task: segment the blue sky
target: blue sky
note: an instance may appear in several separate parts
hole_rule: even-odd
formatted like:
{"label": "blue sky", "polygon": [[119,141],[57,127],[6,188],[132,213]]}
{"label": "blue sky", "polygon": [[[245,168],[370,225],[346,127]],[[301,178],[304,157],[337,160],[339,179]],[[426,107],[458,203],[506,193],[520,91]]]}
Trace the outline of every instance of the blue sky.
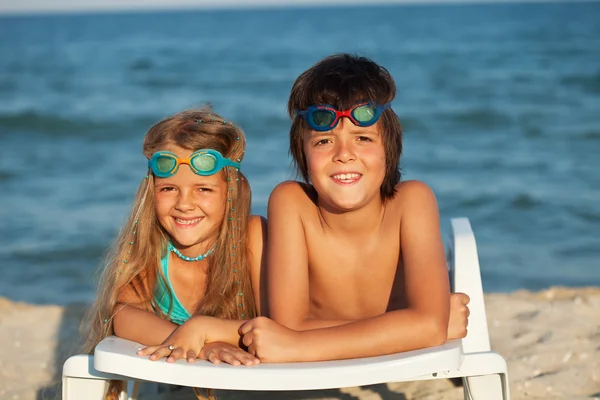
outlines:
{"label": "blue sky", "polygon": [[[365,4],[365,0],[245,0],[126,0],[0,0],[0,13],[46,12],[113,10],[158,9],[174,8],[205,7],[216,8],[246,6],[280,6],[284,3],[290,5],[341,4]],[[469,2],[492,2],[496,0],[423,0],[371,0],[370,3],[446,3]],[[520,0],[503,0],[517,2]]]}

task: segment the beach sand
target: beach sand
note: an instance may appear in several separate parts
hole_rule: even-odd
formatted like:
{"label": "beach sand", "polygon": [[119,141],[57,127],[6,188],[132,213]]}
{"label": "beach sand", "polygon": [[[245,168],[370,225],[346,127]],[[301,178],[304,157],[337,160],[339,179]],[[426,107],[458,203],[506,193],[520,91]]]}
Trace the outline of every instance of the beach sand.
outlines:
{"label": "beach sand", "polygon": [[[485,294],[492,348],[508,360],[511,396],[513,400],[540,400],[545,399],[580,400],[600,399],[600,288],[553,288],[538,292],[521,291],[505,294]],[[60,378],[62,361],[77,350],[78,327],[85,305],[77,304],[66,307],[29,305],[0,298],[0,341],[2,348],[0,355],[0,399],[38,400],[59,398],[56,385]],[[221,399],[358,399],[364,400],[387,399],[412,400],[462,400],[463,396],[459,381],[440,380],[378,385],[308,392],[217,393]],[[194,399],[188,388],[179,388],[164,398],[172,399]]]}

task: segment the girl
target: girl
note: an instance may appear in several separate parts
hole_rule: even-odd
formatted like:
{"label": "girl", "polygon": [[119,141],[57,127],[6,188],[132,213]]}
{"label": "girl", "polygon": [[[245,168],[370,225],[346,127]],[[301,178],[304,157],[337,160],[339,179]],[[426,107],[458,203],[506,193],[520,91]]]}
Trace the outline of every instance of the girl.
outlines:
{"label": "girl", "polygon": [[[167,356],[170,362],[185,356],[190,363],[201,357],[216,363],[222,361],[235,365],[251,365],[259,361],[238,347],[240,321],[259,315],[260,272],[266,231],[261,217],[249,215],[251,196],[249,184],[239,169],[245,149],[245,136],[239,128],[208,110],[182,112],[161,121],[150,129],[144,139],[143,152],[148,160],[148,171],[140,184],[132,210],[110,253],[100,279],[97,299],[88,315],[89,333],[86,346],[89,353],[104,338],[112,334],[147,345],[155,345],[139,355],[157,352],[151,359]],[[195,336],[194,346],[188,346],[178,337]],[[169,336],[181,325],[175,336]]]}

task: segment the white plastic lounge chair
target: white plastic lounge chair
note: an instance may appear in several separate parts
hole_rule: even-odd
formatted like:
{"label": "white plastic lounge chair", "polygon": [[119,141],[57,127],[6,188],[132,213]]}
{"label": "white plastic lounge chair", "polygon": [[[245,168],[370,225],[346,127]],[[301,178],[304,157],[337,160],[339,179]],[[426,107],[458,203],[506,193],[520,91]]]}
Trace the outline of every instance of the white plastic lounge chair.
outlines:
{"label": "white plastic lounge chair", "polygon": [[96,347],[94,355],[77,355],[68,359],[63,366],[62,390],[63,400],[99,400],[103,398],[109,379],[128,381],[128,391],[121,393],[120,400],[136,400],[140,382],[158,382],[185,386],[248,391],[259,390],[287,391],[327,389],[393,382],[461,377],[463,381],[466,400],[510,400],[506,362],[501,355],[491,352],[480,272],[475,240],[468,218],[458,218],[451,221],[452,231],[447,250],[447,258],[453,291],[466,293],[471,297],[468,334],[465,339],[448,342],[441,346],[384,356],[323,362],[271,364],[261,364],[250,367],[234,367],[224,364],[214,365],[204,360],[189,365],[184,359],[169,365],[164,359],[154,362],[135,354],[140,345],[114,336],[106,338]]}

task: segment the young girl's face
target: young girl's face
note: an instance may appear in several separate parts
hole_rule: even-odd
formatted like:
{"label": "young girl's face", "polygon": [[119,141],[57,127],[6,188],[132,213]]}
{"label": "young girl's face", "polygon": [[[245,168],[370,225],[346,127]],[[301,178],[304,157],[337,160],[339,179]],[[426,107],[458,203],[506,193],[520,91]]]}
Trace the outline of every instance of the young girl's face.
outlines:
{"label": "young girl's face", "polygon": [[[175,175],[165,178],[155,177],[155,208],[158,219],[163,228],[167,231],[176,247],[187,250],[183,254],[190,256],[196,256],[203,253],[215,243],[224,217],[227,192],[227,185],[222,171],[210,176],[201,176],[194,173],[187,164],[181,164]],[[192,152],[176,146],[168,146],[162,150],[170,151],[176,154],[178,158],[188,158]]]}
{"label": "young girl's face", "polygon": [[342,118],[336,128],[330,131],[320,132],[309,130],[304,133],[304,153],[306,158],[309,178],[319,196],[319,202],[328,204],[336,209],[347,210],[352,210],[360,208],[380,198],[380,188],[385,175],[385,152],[378,122],[370,127],[358,127],[346,118]]}

